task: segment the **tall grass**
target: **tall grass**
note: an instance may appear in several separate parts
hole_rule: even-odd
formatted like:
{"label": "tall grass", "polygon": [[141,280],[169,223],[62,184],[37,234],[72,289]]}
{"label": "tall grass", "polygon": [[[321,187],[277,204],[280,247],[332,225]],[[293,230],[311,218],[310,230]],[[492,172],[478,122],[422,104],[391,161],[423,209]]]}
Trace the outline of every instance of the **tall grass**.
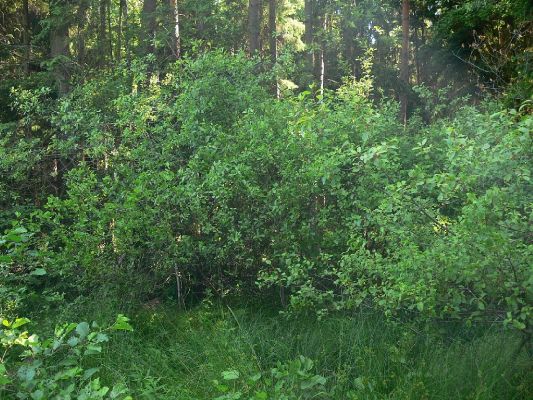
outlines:
{"label": "tall grass", "polygon": [[[270,310],[257,307],[237,308],[206,304],[187,311],[178,311],[175,306],[163,305],[128,310],[135,332],[121,334],[112,341],[96,362],[103,367],[106,381],[125,381],[139,399],[177,400],[214,398],[218,395],[212,382],[225,370],[236,369],[244,376],[260,371],[267,371],[279,362],[289,361],[303,354],[315,362],[315,373],[328,378],[327,387],[333,399],[528,399],[533,392],[533,376],[532,361],[525,352],[517,354],[520,339],[512,333],[497,327],[481,327],[467,328],[461,325],[419,326],[409,323],[393,323],[373,313],[359,313],[351,315],[331,316],[319,321],[314,318],[287,319]],[[94,303],[80,314],[77,306],[77,319],[110,319],[118,305]]]}

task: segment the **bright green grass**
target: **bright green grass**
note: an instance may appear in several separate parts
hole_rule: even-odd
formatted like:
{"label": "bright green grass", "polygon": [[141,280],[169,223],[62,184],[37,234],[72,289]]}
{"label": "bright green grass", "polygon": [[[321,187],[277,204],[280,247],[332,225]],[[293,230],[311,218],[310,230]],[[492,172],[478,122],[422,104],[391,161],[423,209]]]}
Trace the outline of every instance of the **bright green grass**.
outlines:
{"label": "bright green grass", "polygon": [[[284,362],[303,355],[314,360],[317,373],[328,378],[327,386],[335,399],[531,399],[533,392],[533,365],[524,351],[516,355],[519,339],[509,332],[491,328],[477,329],[454,326],[428,327],[390,323],[372,313],[328,317],[321,321],[310,318],[288,320],[271,311],[262,311],[256,307],[242,308],[204,305],[188,311],[180,311],[171,305],[128,311],[136,331],[116,335],[97,362],[103,364],[103,378],[108,382],[125,381],[138,399],[212,399],[218,395],[212,382],[225,370],[236,369],[243,375],[269,370],[279,361]],[[84,316],[77,313],[77,319],[111,319],[113,307],[96,306]]]}

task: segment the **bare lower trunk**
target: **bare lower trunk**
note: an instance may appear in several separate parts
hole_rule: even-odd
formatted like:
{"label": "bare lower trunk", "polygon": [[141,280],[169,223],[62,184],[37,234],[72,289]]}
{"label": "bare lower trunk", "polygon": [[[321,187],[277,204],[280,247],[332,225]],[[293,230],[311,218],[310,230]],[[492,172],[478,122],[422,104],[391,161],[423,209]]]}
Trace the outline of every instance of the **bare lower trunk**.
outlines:
{"label": "bare lower trunk", "polygon": [[250,55],[254,55],[255,53],[260,51],[260,35],[261,13],[261,0],[249,0],[248,15],[248,25],[249,45],[249,49]]}
{"label": "bare lower trunk", "polygon": [[312,73],[314,64],[314,53],[313,44],[314,34],[313,30],[314,24],[314,13],[313,0],[305,0],[304,6],[305,20],[305,30],[304,41],[306,48],[306,59],[307,69],[309,73]]}
{"label": "bare lower trunk", "polygon": [[156,0],[144,0],[141,15],[142,37],[142,45],[143,55],[154,53],[155,50],[153,45],[155,36],[156,26],[156,20],[155,16],[156,8]]}
{"label": "bare lower trunk", "polygon": [[30,46],[30,38],[31,32],[30,34],[29,11],[29,5],[28,0],[23,0],[23,36],[24,58],[23,64],[24,66],[24,71],[25,75],[29,75],[31,51]]}
{"label": "bare lower trunk", "polygon": [[68,31],[68,25],[64,24],[60,24],[53,28],[50,35],[51,55],[54,60],[53,74],[57,85],[59,95],[63,96],[70,91],[68,58],[69,54],[68,44],[69,40]]}
{"label": "bare lower trunk", "polygon": [[169,0],[169,13],[170,19],[169,23],[170,35],[170,53],[172,58],[176,60],[180,58],[181,48],[180,38],[179,15],[177,0]]}
{"label": "bare lower trunk", "polygon": [[409,0],[402,0],[402,47],[401,54],[400,77],[403,86],[401,90],[400,99],[400,117],[405,126],[407,123],[407,112],[408,102],[407,93],[409,82],[409,11],[410,7]]}
{"label": "bare lower trunk", "polygon": [[[269,0],[269,37],[270,57],[271,63],[273,68],[275,68],[277,61],[277,35],[276,0]],[[276,98],[280,98],[279,87],[277,81],[277,77],[274,76],[273,88]]]}
{"label": "bare lower trunk", "polygon": [[[319,92],[320,96],[324,94],[325,70],[325,41],[323,37],[320,44],[318,64],[318,72]],[[323,34],[325,34],[327,27],[327,16],[323,15],[321,18],[321,25],[323,30]]]}

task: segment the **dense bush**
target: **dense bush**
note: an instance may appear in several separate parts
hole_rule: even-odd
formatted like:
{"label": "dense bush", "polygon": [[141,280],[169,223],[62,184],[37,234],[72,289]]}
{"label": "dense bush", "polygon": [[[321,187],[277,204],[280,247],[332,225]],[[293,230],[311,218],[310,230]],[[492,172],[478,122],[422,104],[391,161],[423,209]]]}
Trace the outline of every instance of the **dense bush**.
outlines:
{"label": "dense bush", "polygon": [[[270,99],[260,83],[269,79],[257,74],[255,64],[243,56],[228,57],[220,51],[176,63],[158,83],[140,63],[82,85],[55,107],[51,118],[33,129],[35,138],[48,135],[53,154],[67,166],[55,172],[65,177],[65,186],[52,193],[45,205],[22,218],[38,227],[35,247],[48,249],[39,266],[77,290],[117,280],[143,285],[145,293],[152,295],[175,285],[181,297],[192,291],[241,292],[276,287],[293,310],[312,310],[321,314],[371,303],[392,315],[503,321],[531,335],[533,273],[531,269],[531,116],[512,111],[499,111],[496,103],[477,108],[463,107],[452,120],[440,120],[427,127],[415,121],[406,129],[397,122],[397,107],[390,102],[374,106],[365,98],[366,83],[348,82],[337,91],[314,99],[308,92],[278,100]],[[5,137],[21,146],[31,143],[18,125]],[[22,109],[35,110],[39,94],[25,93]],[[30,173],[19,169],[6,174],[6,182]],[[37,118],[38,113],[30,110],[28,118]]]}

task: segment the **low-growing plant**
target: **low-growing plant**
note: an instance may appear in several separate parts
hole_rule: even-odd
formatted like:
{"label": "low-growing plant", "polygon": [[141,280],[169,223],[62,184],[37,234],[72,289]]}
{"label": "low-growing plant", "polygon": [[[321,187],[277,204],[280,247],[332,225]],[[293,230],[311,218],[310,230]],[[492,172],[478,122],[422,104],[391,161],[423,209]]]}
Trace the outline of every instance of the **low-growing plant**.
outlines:
{"label": "low-growing plant", "polygon": [[95,321],[91,324],[85,322],[64,324],[56,327],[53,336],[48,338],[41,338],[36,334],[30,334],[25,328],[31,321],[25,317],[12,320],[2,319],[0,334],[1,355],[0,360],[0,397],[39,400],[65,400],[69,399],[86,400],[114,399],[131,400],[126,387],[120,384],[110,387],[103,384],[98,376],[99,366],[91,366],[90,358],[101,353],[103,345],[110,340],[109,331],[128,331],[133,329],[124,315],[118,315],[115,323],[101,328]]}
{"label": "low-growing plant", "polygon": [[251,376],[244,377],[236,370],[226,370],[221,373],[222,381],[215,380],[214,385],[221,394],[214,400],[237,400],[241,399],[254,400],[290,400],[323,399],[329,398],[328,393],[325,387],[327,378],[313,373],[314,364],[312,360],[303,356],[300,356],[294,360],[284,363],[278,362],[276,366],[267,373],[259,372]]}

